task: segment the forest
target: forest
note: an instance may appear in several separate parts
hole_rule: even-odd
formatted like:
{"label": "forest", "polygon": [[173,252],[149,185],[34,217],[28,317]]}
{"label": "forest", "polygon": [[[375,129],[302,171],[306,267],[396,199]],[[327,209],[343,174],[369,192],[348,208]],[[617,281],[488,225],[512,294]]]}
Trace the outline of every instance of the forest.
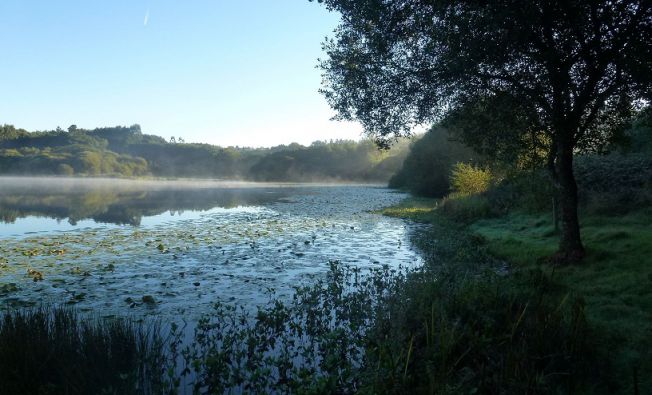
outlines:
{"label": "forest", "polygon": [[325,182],[351,181],[358,182],[386,182],[400,166],[407,152],[408,140],[404,139],[390,150],[379,151],[370,138],[360,141],[317,141],[306,147],[296,143],[269,148],[221,147],[207,144],[185,143],[182,138],[172,138],[168,141],[159,136],[142,133],[139,125],[96,128],[91,130],[81,129],[72,124],[66,131],[60,128],[50,131],[29,132],[10,125],[2,125],[0,129],[0,174],[7,175],[105,176],[120,177],[210,178],[217,179],[286,182],[320,181]]}

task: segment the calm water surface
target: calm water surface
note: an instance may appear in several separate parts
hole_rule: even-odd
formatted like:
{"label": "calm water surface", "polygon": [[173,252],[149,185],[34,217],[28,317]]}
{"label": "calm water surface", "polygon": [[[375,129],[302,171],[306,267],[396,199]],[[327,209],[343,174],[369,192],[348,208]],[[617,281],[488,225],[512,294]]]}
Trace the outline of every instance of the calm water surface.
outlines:
{"label": "calm water surface", "polygon": [[363,267],[410,267],[422,264],[417,252],[409,247],[408,235],[418,226],[369,212],[402,200],[404,196],[381,187],[363,186],[302,185],[175,181],[163,182],[149,181],[0,178],[0,308],[31,306],[46,302],[70,304],[103,316],[122,314],[147,315],[167,315],[195,317],[208,311],[213,302],[218,300],[252,306],[268,301],[270,289],[281,296],[290,294],[293,288],[327,272],[331,260]]}

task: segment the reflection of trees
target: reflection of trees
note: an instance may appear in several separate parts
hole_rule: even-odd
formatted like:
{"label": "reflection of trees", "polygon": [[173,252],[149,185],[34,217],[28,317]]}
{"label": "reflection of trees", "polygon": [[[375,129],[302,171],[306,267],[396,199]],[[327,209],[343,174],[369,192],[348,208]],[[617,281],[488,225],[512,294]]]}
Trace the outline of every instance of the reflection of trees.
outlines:
{"label": "reflection of trees", "polygon": [[96,188],[63,188],[47,189],[24,186],[4,188],[0,191],[0,221],[7,223],[15,222],[16,219],[31,216],[65,219],[72,225],[83,219],[92,219],[97,222],[139,226],[143,217],[153,216],[169,211],[179,215],[187,210],[196,211],[208,210],[215,207],[230,208],[249,205],[260,205],[278,199],[286,193],[279,189],[274,189],[272,194],[270,188],[240,188],[226,189],[222,188],[204,189],[120,190],[106,187]]}

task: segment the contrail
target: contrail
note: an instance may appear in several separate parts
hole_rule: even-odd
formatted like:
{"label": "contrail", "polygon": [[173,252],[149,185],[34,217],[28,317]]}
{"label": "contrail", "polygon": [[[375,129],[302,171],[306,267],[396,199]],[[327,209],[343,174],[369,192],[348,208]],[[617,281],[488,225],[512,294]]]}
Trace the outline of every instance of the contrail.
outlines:
{"label": "contrail", "polygon": [[149,9],[147,9],[144,17],[143,26],[147,26],[149,18]]}

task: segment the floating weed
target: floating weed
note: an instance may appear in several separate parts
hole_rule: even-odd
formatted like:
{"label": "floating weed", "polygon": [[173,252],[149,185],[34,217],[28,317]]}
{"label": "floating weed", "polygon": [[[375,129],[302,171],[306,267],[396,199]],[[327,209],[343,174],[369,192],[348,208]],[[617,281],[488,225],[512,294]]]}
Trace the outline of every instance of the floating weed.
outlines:
{"label": "floating weed", "polygon": [[[113,228],[83,229],[58,233],[32,235],[28,237],[1,239],[0,256],[11,263],[0,269],[0,282],[21,284],[17,297],[37,303],[43,301],[61,302],[61,292],[86,292],[88,296],[77,304],[82,308],[100,308],[118,315],[125,306],[121,301],[129,295],[156,294],[159,284],[167,282],[177,296],[159,300],[157,314],[177,315],[180,310],[194,311],[196,315],[209,310],[215,298],[246,300],[251,304],[265,303],[263,288],[269,285],[287,292],[290,288],[287,284],[308,281],[311,274],[327,272],[327,259],[341,259],[361,265],[376,266],[381,262],[418,266],[420,260],[414,251],[396,249],[396,241],[408,237],[402,221],[385,218],[363,212],[370,208],[384,206],[400,200],[402,196],[379,189],[337,187],[320,189],[315,196],[300,197],[291,205],[281,204],[249,211],[217,212],[193,219],[137,228]],[[25,274],[28,267],[43,273],[42,288],[37,288]],[[205,291],[199,299],[193,283],[200,281]],[[185,281],[178,281],[180,271],[187,274]],[[53,278],[64,278],[64,283],[52,283]],[[250,272],[257,272],[261,275],[249,278]],[[138,314],[155,314],[147,309]],[[193,294],[190,301],[185,294]]]}
{"label": "floating weed", "polygon": [[27,270],[27,275],[32,278],[32,280],[35,282],[44,280],[43,279],[43,274],[40,272],[36,270],[29,268]]}

